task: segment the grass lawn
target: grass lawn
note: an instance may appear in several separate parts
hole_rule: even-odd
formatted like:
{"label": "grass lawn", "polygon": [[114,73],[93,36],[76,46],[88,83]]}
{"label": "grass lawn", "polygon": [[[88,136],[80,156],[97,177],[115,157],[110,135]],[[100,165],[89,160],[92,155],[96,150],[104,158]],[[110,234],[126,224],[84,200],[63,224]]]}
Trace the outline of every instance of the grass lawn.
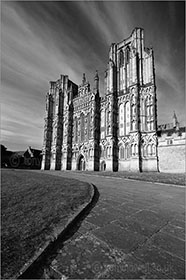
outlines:
{"label": "grass lawn", "polygon": [[118,177],[146,181],[163,183],[179,185],[186,185],[186,178],[185,174],[181,173],[170,173],[150,172],[145,172],[139,173],[141,172],[136,172],[118,171],[120,172],[102,171],[97,172],[91,171],[79,171],[77,172],[81,172],[89,174],[104,176]]}
{"label": "grass lawn", "polygon": [[21,170],[14,170],[2,169],[1,172],[2,176],[1,201],[1,222],[2,226],[1,235],[2,254],[1,277],[4,279],[10,278],[18,272],[21,268],[48,239],[52,232],[54,232],[56,227],[63,226],[67,221],[70,215],[82,204],[90,199],[90,188],[88,184],[72,179],[63,178]]}

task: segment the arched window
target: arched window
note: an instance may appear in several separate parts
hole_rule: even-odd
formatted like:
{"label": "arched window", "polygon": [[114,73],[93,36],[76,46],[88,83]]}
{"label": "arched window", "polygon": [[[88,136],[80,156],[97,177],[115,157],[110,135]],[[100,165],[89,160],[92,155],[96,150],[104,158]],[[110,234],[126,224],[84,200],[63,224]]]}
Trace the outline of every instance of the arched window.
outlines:
{"label": "arched window", "polygon": [[106,114],[107,118],[106,120],[107,130],[107,135],[111,133],[111,112],[108,110]]}
{"label": "arched window", "polygon": [[126,49],[126,63],[129,63],[130,55],[130,50],[128,46]]}
{"label": "arched window", "polygon": [[107,119],[110,125],[111,121],[111,112],[109,110],[107,114]]}
{"label": "arched window", "polygon": [[137,155],[138,155],[138,145],[136,144],[134,144],[134,154]]}
{"label": "arched window", "polygon": [[109,156],[113,155],[112,154],[112,148],[110,146],[109,151]]}
{"label": "arched window", "polygon": [[128,135],[130,131],[130,105],[129,100],[127,103],[126,101],[125,108],[125,134]]}
{"label": "arched window", "polygon": [[144,116],[144,130],[147,130],[147,107],[148,101],[146,97],[144,100],[144,108],[143,112]]}
{"label": "arched window", "polygon": [[147,116],[150,117],[150,106],[148,104],[147,109]]}
{"label": "arched window", "polygon": [[101,153],[101,157],[104,157],[104,147],[100,146]]}
{"label": "arched window", "polygon": [[78,120],[76,116],[75,119],[75,124],[74,125],[75,129],[74,130],[75,142],[78,142]]}
{"label": "arched window", "polygon": [[150,113],[151,117],[153,117],[153,113],[154,112],[153,108],[154,110],[153,105],[152,103],[150,106]]}
{"label": "arched window", "polygon": [[80,116],[81,120],[81,141],[84,141],[85,135],[85,124],[84,115],[85,114],[81,113],[81,118]]}
{"label": "arched window", "polygon": [[106,150],[106,157],[109,157],[109,147],[107,147]]}
{"label": "arched window", "polygon": [[89,157],[92,158],[93,156],[93,149],[91,147],[89,150]]}
{"label": "arched window", "polygon": [[124,135],[124,104],[120,104],[119,109],[119,135],[122,136]]}
{"label": "arched window", "polygon": [[151,96],[147,96],[145,106],[146,104],[146,109],[145,107],[146,111],[146,129],[147,131],[151,131],[151,122],[150,124],[151,120]]}
{"label": "arched window", "polygon": [[138,144],[132,144],[131,147],[132,156],[134,156],[138,154],[137,145]]}
{"label": "arched window", "polygon": [[152,146],[152,154],[155,155],[156,153],[156,148],[154,144]]}
{"label": "arched window", "polygon": [[130,149],[129,144],[126,144],[125,147],[125,157],[126,159],[130,158]]}
{"label": "arched window", "polygon": [[135,117],[136,113],[136,108],[135,104],[132,104],[132,116]]}
{"label": "arched window", "polygon": [[89,140],[91,136],[90,127],[90,113],[88,113],[87,116],[87,130],[88,138]]}
{"label": "arched window", "polygon": [[136,127],[136,123],[134,119],[132,122],[132,131],[135,131]]}
{"label": "arched window", "polygon": [[120,159],[124,159],[124,147],[122,146],[120,146],[120,151],[119,149],[120,152],[119,153]]}
{"label": "arched window", "polygon": [[105,110],[101,110],[101,139],[104,139],[105,137]]}
{"label": "arched window", "polygon": [[148,144],[147,149],[147,154],[148,156],[152,155],[152,145],[150,144]]}
{"label": "arched window", "polygon": [[119,55],[119,67],[122,67],[124,63],[124,55],[122,50],[120,50]]}

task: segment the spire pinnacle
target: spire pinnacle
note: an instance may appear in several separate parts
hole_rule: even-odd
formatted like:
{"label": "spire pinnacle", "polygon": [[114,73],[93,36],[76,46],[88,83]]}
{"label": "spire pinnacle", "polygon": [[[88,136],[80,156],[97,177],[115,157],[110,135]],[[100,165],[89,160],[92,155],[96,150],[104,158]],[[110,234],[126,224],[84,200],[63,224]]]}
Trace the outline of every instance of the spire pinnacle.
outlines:
{"label": "spire pinnacle", "polygon": [[95,78],[93,79],[98,80],[99,80],[98,71],[99,70],[96,70]]}
{"label": "spire pinnacle", "polygon": [[94,85],[95,83],[94,88],[95,90],[99,91],[99,79],[98,72],[96,69],[96,73],[94,79]]}
{"label": "spire pinnacle", "polygon": [[174,110],[173,119],[173,127],[178,128],[179,127],[179,123],[175,112]]}
{"label": "spire pinnacle", "polygon": [[82,84],[84,85],[86,82],[85,72],[84,74],[83,72]]}

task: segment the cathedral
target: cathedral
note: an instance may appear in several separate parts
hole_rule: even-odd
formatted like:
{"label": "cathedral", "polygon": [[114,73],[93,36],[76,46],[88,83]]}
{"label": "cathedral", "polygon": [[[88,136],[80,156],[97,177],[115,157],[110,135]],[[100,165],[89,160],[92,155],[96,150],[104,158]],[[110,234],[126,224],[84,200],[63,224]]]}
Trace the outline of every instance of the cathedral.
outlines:
{"label": "cathedral", "polygon": [[94,86],[93,90],[83,73],[82,83],[79,86],[72,82],[67,75],[61,75],[57,81],[51,81],[49,91],[46,97],[46,112],[44,133],[42,169],[65,170],[120,171],[159,171],[158,152],[157,119],[157,108],[154,57],[152,48],[146,48],[144,44],[144,30],[141,28],[135,28],[129,37],[118,43],[114,43],[110,46],[107,68],[105,72],[104,85],[104,93],[100,96],[99,87],[99,76],[97,70],[94,79]]}

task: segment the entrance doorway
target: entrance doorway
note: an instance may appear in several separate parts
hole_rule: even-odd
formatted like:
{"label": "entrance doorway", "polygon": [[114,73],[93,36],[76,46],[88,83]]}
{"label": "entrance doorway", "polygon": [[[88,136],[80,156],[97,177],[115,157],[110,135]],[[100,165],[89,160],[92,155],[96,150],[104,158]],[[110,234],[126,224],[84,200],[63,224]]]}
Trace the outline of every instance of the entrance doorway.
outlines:
{"label": "entrance doorway", "polygon": [[81,171],[85,170],[85,159],[83,155],[81,155],[78,160],[77,167],[78,170],[83,170]]}
{"label": "entrance doorway", "polygon": [[101,171],[105,171],[106,169],[106,165],[105,161],[102,161],[101,164]]}

